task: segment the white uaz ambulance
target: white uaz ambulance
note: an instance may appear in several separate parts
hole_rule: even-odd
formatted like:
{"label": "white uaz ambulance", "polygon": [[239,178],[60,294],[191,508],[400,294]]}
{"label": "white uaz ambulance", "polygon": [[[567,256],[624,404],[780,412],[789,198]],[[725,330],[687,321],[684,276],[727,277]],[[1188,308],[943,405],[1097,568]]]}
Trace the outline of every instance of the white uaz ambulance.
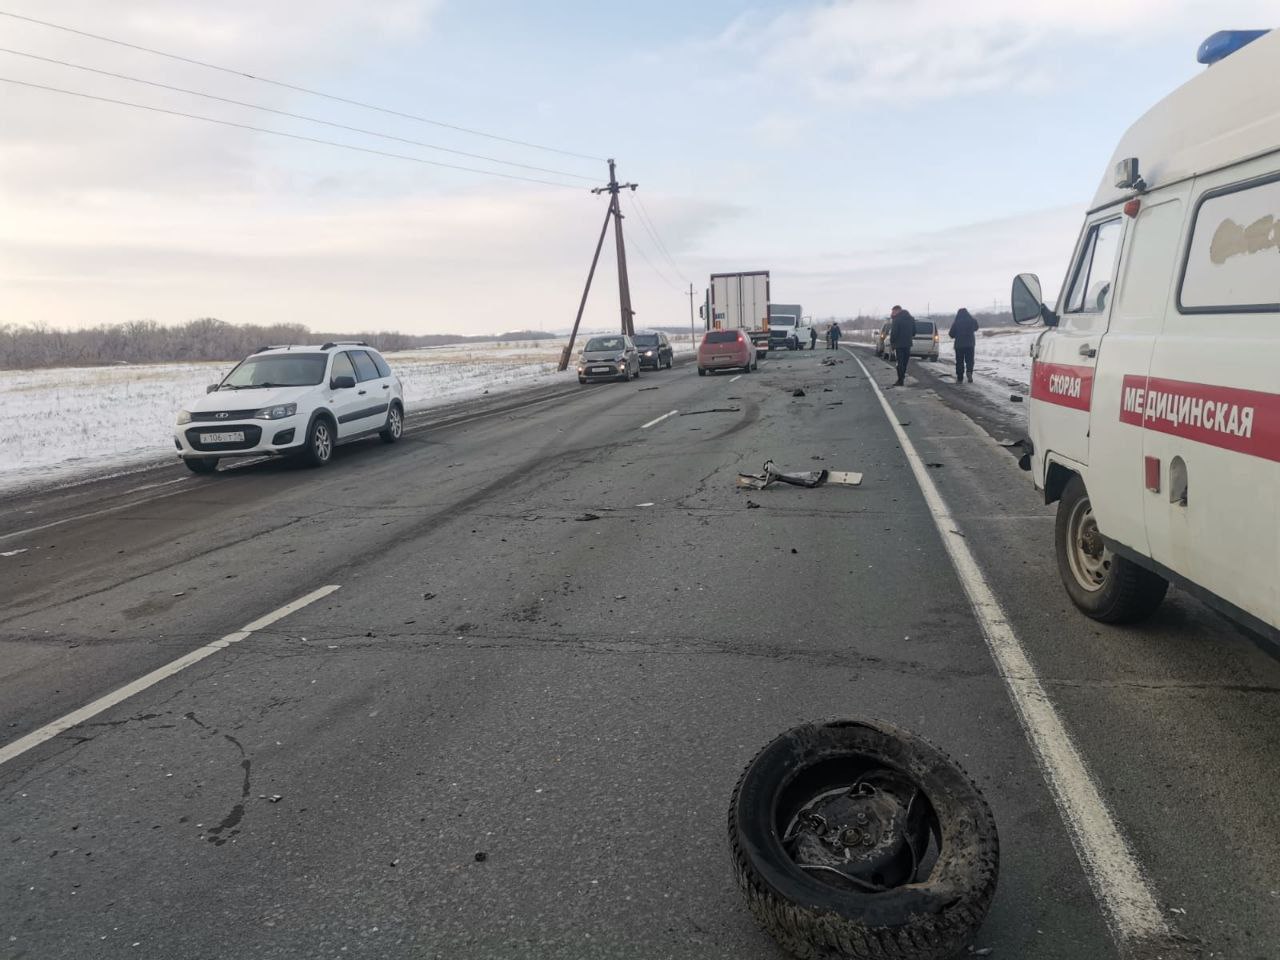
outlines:
{"label": "white uaz ambulance", "polygon": [[1071,599],[1085,613],[1104,622],[1133,621],[1155,610],[1171,581],[1268,638],[1280,643],[1280,60],[1280,31],[1215,33],[1200,50],[1209,68],[1153,107],[1123,137],[1085,219],[1055,311],[1044,305],[1037,277],[1023,274],[1013,281],[1013,312],[1019,323],[1042,319],[1048,328],[1032,347],[1029,467],[1047,502],[1058,502],[1056,549],[1060,572]]}

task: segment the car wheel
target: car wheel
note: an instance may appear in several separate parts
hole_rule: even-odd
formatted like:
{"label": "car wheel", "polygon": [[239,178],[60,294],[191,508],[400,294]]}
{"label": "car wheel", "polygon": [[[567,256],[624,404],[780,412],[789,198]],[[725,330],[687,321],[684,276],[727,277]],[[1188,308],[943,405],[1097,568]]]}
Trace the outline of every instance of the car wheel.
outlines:
{"label": "car wheel", "polygon": [[579,376],[578,381],[580,385],[585,385],[587,382],[585,378]]}
{"label": "car wheel", "polygon": [[390,407],[386,426],[379,434],[384,443],[393,444],[401,438],[403,431],[403,412],[399,402],[393,402]]}
{"label": "car wheel", "polygon": [[1130,623],[1146,618],[1158,607],[1167,592],[1168,582],[1150,571],[1112,552],[1106,545],[1098,528],[1085,485],[1078,475],[1067,483],[1058,506],[1055,527],[1055,549],[1061,579],[1072,602],[1084,613],[1094,619],[1108,623]]}
{"label": "car wheel", "polygon": [[183,458],[183,461],[188,469],[194,473],[201,474],[210,474],[215,472],[219,461],[218,457],[202,457],[198,458]]}
{"label": "car wheel", "polygon": [[325,417],[316,417],[311,423],[308,429],[306,442],[303,449],[303,456],[310,465],[317,467],[327,465],[332,458],[334,445],[334,433],[332,423]]}
{"label": "car wheel", "polygon": [[705,368],[697,367],[697,372],[699,376],[706,376],[707,372]]}
{"label": "car wheel", "polygon": [[745,768],[734,791],[728,813],[728,836],[735,878],[755,919],[788,953],[800,957],[849,957],[861,960],[941,960],[958,957],[973,940],[990,907],[998,880],[999,842],[994,816],[977,786],[951,758],[925,739],[881,721],[834,720],[797,726],[768,744]]}

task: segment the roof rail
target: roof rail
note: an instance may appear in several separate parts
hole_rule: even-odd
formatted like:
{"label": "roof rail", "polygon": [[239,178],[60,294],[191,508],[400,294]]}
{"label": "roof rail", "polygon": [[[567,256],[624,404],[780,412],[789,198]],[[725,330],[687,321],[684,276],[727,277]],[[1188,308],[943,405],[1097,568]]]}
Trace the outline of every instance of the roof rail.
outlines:
{"label": "roof rail", "polygon": [[280,345],[269,345],[261,347],[254,351],[255,354],[264,352],[268,350],[281,349],[290,349],[292,345],[288,344],[282,344]]}
{"label": "roof rail", "polygon": [[321,347],[322,350],[327,350],[339,345],[369,346],[366,341],[330,341],[325,343]]}

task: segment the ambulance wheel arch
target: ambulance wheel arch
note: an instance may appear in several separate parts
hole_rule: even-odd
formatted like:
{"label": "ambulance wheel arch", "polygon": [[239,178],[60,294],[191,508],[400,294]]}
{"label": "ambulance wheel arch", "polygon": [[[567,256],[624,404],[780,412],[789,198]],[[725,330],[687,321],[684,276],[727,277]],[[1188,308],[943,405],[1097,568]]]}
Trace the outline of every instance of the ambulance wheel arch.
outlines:
{"label": "ambulance wheel arch", "polygon": [[1068,595],[1077,608],[1093,619],[1110,624],[1132,623],[1144,619],[1153,613],[1163,600],[1168,588],[1168,582],[1153,572],[1114,552],[1099,530],[1087,489],[1080,474],[1072,474],[1064,485],[1058,505],[1054,534],[1055,552],[1061,578]]}

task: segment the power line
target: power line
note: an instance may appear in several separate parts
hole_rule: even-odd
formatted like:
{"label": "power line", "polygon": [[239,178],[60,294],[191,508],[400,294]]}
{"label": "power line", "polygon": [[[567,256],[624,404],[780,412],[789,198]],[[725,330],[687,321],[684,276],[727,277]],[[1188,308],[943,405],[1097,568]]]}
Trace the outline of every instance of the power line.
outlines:
{"label": "power line", "polygon": [[72,62],[1,47],[0,52],[104,76],[273,114],[361,134],[465,157],[527,170],[594,182],[597,178],[553,169],[504,160],[374,131],[256,104],[100,69]]}
{"label": "power line", "polygon": [[648,227],[661,253],[665,256],[666,260],[672,267],[678,277],[682,276],[683,272],[672,256],[661,238],[656,226],[639,196],[634,196],[637,207]]}
{"label": "power line", "polygon": [[0,82],[106,103],[129,107],[166,115],[198,120],[219,125],[311,143],[335,147],[358,152],[414,162],[432,166],[508,179],[542,184],[576,190],[581,188],[565,183],[458,165],[333,141],[259,127],[252,125],[74,91],[0,76]]}
{"label": "power line", "polygon": [[200,67],[345,104],[468,134],[525,147],[593,161],[604,161],[602,157],[593,156],[493,134],[387,108],[252,74],[247,72],[93,33],[67,26],[7,11],[0,10],[2,16],[104,42]]}
{"label": "power line", "polygon": [[678,286],[666,275],[664,271],[660,270],[646,254],[643,245],[639,244],[638,239],[634,241],[634,248],[651,270],[669,287],[678,294],[684,295],[684,291]]}

